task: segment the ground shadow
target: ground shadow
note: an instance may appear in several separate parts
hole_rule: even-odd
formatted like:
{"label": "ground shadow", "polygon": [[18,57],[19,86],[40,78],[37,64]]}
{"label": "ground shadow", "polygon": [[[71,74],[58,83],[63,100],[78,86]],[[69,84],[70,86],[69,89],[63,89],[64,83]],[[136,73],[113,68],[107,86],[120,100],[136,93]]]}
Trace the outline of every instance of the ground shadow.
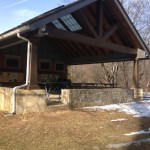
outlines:
{"label": "ground shadow", "polygon": [[[126,150],[150,150],[150,133],[147,132],[150,131],[150,117],[145,116],[143,116],[136,119],[139,119],[139,131],[144,131],[148,133],[146,134],[139,134],[135,135],[132,141],[131,140],[131,144],[128,144],[130,145],[126,147]],[[149,115],[150,113],[150,112],[146,105],[144,105],[144,109],[146,113],[147,112]],[[150,97],[149,98],[150,100]]]}

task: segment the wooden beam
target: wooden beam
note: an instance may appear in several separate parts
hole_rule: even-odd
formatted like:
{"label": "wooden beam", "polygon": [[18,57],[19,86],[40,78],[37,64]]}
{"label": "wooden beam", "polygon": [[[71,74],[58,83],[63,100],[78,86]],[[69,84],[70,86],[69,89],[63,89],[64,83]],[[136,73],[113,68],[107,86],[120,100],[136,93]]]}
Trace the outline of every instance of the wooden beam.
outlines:
{"label": "wooden beam", "polygon": [[82,56],[83,56],[87,57],[88,55],[88,53],[78,44],[80,43],[76,43],[74,44],[77,48],[82,54]]}
{"label": "wooden beam", "polygon": [[[107,19],[111,25],[115,24],[116,22],[116,21],[111,11],[110,11],[108,6],[106,5],[105,4],[105,8],[104,12]],[[130,46],[132,47],[133,45],[133,43],[132,45],[130,40],[129,42],[129,40],[123,32],[125,31],[122,30],[117,30],[119,31],[118,34],[120,37],[120,38],[125,45]]]}
{"label": "wooden beam", "polygon": [[72,48],[70,49],[72,52],[73,53],[77,56],[75,57],[81,57],[83,55],[81,53],[73,43],[69,41],[64,42],[66,43],[66,47],[68,47],[68,46]]}
{"label": "wooden beam", "polygon": [[99,37],[100,38],[102,38],[103,32],[103,0],[99,0],[96,4],[96,17],[97,15],[96,20],[96,26]]}
{"label": "wooden beam", "polygon": [[148,48],[141,37],[139,33],[133,24],[127,13],[121,4],[121,2],[117,0],[114,0],[114,2],[121,13],[123,17],[126,21],[130,27],[132,31],[136,37],[139,41],[142,46],[142,50],[143,49],[148,52],[149,55],[150,53],[150,52]]}
{"label": "wooden beam", "polygon": [[22,40],[20,40],[15,42],[2,46],[0,46],[0,49],[3,49],[13,46],[24,43],[26,42]]}
{"label": "wooden beam", "polygon": [[90,37],[86,36],[71,32],[61,30],[49,27],[48,26],[46,33],[47,31],[48,36],[53,37],[60,39],[66,40],[79,43],[85,44],[96,47],[111,51],[113,51],[121,53],[132,54],[136,55],[137,53],[137,49],[135,49],[128,47],[112,43],[104,41],[104,40],[97,39]]}
{"label": "wooden beam", "polygon": [[96,55],[97,57],[98,52],[96,51],[94,47],[89,46],[85,44],[84,43],[84,47],[93,54],[91,55],[94,56]]}
{"label": "wooden beam", "polygon": [[[66,42],[65,42],[61,40],[60,43],[64,46],[64,50],[65,48],[67,52],[68,50],[69,54],[71,54],[72,57],[79,57],[79,55],[73,52],[72,49],[67,46]],[[59,45],[59,44],[58,43],[58,45]]]}
{"label": "wooden beam", "polygon": [[98,35],[94,28],[87,18],[84,13],[80,10],[79,12],[78,12],[84,23],[92,34],[95,38],[98,38]]}
{"label": "wooden beam", "polygon": [[88,56],[94,56],[93,51],[94,50],[89,49],[89,47],[85,44],[80,44],[79,46],[82,50],[88,54]]}
{"label": "wooden beam", "polygon": [[86,57],[84,57],[72,59],[67,59],[66,62],[68,65],[72,65],[91,64],[96,63],[94,64],[99,63],[104,63],[113,62],[126,61],[130,61],[134,59],[132,55],[127,55],[129,54],[125,55],[119,54],[114,55],[109,54],[105,55],[99,55],[91,57],[92,56]]}
{"label": "wooden beam", "polygon": [[[105,53],[104,49],[98,50],[101,48],[96,47],[92,47],[92,49],[94,49],[98,55],[106,55],[106,51]],[[109,52],[108,50],[107,53]]]}
{"label": "wooden beam", "polygon": [[135,88],[139,88],[139,60],[135,60],[134,62],[133,75],[134,86]]}
{"label": "wooden beam", "polygon": [[112,26],[104,35],[102,39],[105,40],[106,40],[116,32],[119,27],[119,26],[120,25],[116,24]]}
{"label": "wooden beam", "polygon": [[66,44],[70,46],[72,47],[70,48],[74,51],[72,52],[78,53],[78,56],[81,57],[84,55],[86,55],[82,53],[75,44],[71,42],[67,42]]}
{"label": "wooden beam", "polygon": [[38,46],[37,45],[38,41],[37,41],[33,39],[34,40],[29,40],[32,42],[30,58],[30,68],[29,83],[29,89],[35,89],[39,88],[37,84],[38,80],[37,75],[38,77],[37,73],[38,75],[38,70],[37,66],[38,62],[37,64],[38,61],[37,60],[38,56],[37,58],[37,52]]}
{"label": "wooden beam", "polygon": [[[60,41],[60,39],[58,42],[58,39],[52,39],[52,40],[55,44],[57,48],[58,46],[58,49],[62,50],[65,54],[67,57],[73,57],[71,53],[64,47],[63,46]],[[59,41],[59,45],[58,43]]]}
{"label": "wooden beam", "polygon": [[69,14],[78,10],[97,1],[98,0],[81,0],[83,1],[78,1],[72,5],[69,5],[64,7],[60,10],[57,11],[57,10],[46,16],[42,18],[35,22],[33,22],[33,19],[30,26],[32,31],[33,30],[34,30],[45,25],[46,24],[50,23],[50,22],[63,16]]}

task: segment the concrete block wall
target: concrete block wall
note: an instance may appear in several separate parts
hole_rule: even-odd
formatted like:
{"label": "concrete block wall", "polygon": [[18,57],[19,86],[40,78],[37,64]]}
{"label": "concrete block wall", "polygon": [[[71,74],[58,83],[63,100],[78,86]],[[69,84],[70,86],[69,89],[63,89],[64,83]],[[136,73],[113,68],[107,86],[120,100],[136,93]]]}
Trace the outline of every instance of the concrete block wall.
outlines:
{"label": "concrete block wall", "polygon": [[62,90],[61,101],[66,104],[68,104],[71,106],[69,107],[76,108],[92,106],[97,106],[110,104],[121,103],[132,102],[134,99],[134,90],[132,89],[114,88],[106,88],[104,89],[64,89]]}

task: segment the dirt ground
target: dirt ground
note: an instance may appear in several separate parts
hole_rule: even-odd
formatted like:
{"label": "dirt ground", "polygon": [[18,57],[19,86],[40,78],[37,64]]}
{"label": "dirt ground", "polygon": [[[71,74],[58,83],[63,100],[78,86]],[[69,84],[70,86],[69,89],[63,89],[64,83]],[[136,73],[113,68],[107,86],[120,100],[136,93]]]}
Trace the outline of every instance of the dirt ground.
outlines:
{"label": "dirt ground", "polygon": [[[108,149],[113,150],[113,147],[109,148],[109,145],[112,144],[124,143],[144,139],[150,138],[150,134],[140,135],[126,136],[123,134],[130,133],[135,131],[144,130],[148,130],[150,126],[150,118],[133,118],[132,116],[121,113],[109,111],[101,112],[95,112],[79,110],[58,110],[56,111],[49,111],[42,113],[38,113],[23,115],[18,115],[6,117],[3,113],[0,113],[0,150],[106,150]],[[134,144],[117,148],[120,150],[150,150],[150,143],[145,142],[138,145]],[[128,120],[126,120],[113,122],[112,120],[124,118]]]}

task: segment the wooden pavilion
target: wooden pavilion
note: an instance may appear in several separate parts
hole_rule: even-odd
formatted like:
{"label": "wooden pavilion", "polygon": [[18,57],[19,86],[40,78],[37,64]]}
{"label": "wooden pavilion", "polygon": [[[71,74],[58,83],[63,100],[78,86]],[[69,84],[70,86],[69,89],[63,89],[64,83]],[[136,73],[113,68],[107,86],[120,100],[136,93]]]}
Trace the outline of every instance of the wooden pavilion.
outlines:
{"label": "wooden pavilion", "polygon": [[[79,0],[66,6],[62,6],[44,13],[10,30],[0,34],[0,80],[1,84],[8,81],[15,80],[22,83],[25,79],[25,77],[27,58],[27,42],[17,37],[17,33],[29,40],[31,44],[30,58],[29,61],[30,68],[29,77],[29,87],[35,87],[39,81],[40,81],[44,78],[52,77],[57,78],[60,76],[66,76],[67,70],[67,66],[70,65],[89,64],[106,62],[125,61],[134,60],[136,63],[139,58],[145,58],[149,53],[148,49],[123,8],[119,0]],[[138,70],[135,64],[135,72]],[[137,80],[137,73],[135,77]]]}

